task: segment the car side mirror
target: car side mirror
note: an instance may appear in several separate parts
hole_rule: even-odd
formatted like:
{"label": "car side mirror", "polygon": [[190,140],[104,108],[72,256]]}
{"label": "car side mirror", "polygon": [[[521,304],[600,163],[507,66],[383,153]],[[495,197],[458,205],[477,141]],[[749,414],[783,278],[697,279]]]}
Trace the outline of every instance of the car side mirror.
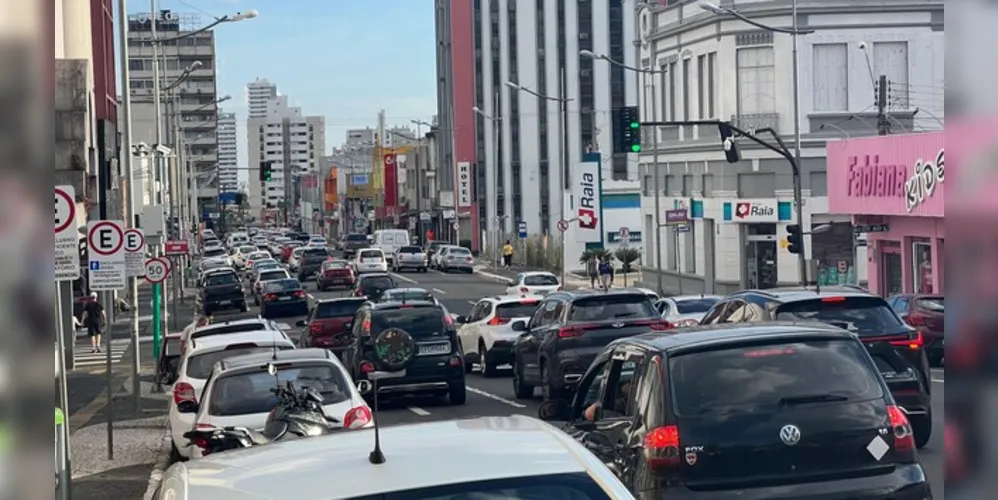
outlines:
{"label": "car side mirror", "polygon": [[514,287],[518,284],[516,282],[512,281],[508,281],[507,283],[507,287]]}
{"label": "car side mirror", "polygon": [[527,322],[524,320],[518,320],[511,323],[510,327],[513,331],[520,332],[524,332],[528,330],[527,326]]}
{"label": "car side mirror", "polygon": [[304,320],[300,320],[295,323],[295,325],[298,327],[303,327],[307,326],[307,322]]}
{"label": "car side mirror", "polygon": [[467,323],[468,321],[467,317],[459,315],[460,316],[455,317],[454,320],[456,323],[463,324]]}
{"label": "car side mirror", "polygon": [[180,402],[177,406],[178,412],[183,413],[195,413],[198,411],[199,407],[197,402],[188,400]]}
{"label": "car side mirror", "polygon": [[538,418],[544,421],[566,421],[570,419],[570,406],[568,402],[561,398],[557,399],[549,400],[541,404],[538,410]]}

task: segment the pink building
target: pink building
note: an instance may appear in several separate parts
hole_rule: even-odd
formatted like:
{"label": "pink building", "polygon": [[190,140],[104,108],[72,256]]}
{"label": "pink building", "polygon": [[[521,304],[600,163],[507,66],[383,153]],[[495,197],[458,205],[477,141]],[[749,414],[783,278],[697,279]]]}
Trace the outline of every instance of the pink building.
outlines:
{"label": "pink building", "polygon": [[868,260],[868,287],[875,293],[885,296],[901,293],[942,293],[944,286],[944,140],[944,132],[851,139],[829,143],[827,156],[829,212],[852,215],[854,231],[867,234]]}

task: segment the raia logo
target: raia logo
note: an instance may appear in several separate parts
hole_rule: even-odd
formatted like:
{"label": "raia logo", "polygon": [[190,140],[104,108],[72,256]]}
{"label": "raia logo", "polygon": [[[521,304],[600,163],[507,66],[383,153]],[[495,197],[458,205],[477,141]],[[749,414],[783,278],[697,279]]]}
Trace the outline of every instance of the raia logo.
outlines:
{"label": "raia logo", "polygon": [[597,179],[593,174],[587,172],[582,175],[579,184],[581,188],[581,194],[577,214],[579,221],[579,226],[584,229],[596,229],[598,221],[598,213],[599,207],[596,206],[596,187]]}
{"label": "raia logo", "polygon": [[775,215],[775,211],[773,207],[760,205],[746,202],[740,202],[736,204],[735,216],[741,219],[745,219],[747,217],[771,217]]}

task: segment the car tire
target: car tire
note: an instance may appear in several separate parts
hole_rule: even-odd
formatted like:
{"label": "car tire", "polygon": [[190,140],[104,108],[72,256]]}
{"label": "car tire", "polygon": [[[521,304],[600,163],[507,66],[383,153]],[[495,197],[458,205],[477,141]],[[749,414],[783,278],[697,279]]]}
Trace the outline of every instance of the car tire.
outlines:
{"label": "car tire", "polygon": [[466,403],[467,395],[466,386],[464,382],[462,382],[452,385],[448,389],[448,399],[450,405],[463,405]]}
{"label": "car tire", "polygon": [[534,387],[525,382],[523,379],[522,367],[516,357],[514,355],[513,364],[513,380],[512,380],[515,399],[532,399],[534,396]]}
{"label": "car tire", "polygon": [[493,378],[498,375],[498,371],[495,365],[493,357],[489,353],[483,341],[480,338],[478,347],[479,357],[479,364],[481,368],[481,373],[484,378]]}
{"label": "car tire", "polygon": [[170,463],[174,463],[183,461],[187,461],[180,453],[175,443],[171,439]]}
{"label": "car tire", "polygon": [[248,312],[249,308],[247,303],[244,300],[241,304],[240,309],[240,311],[244,313]]}
{"label": "car tire", "polygon": [[465,374],[468,374],[473,373],[474,369],[474,364],[473,360],[466,355],[464,357],[464,370]]}
{"label": "car tire", "polygon": [[549,379],[549,370],[547,360],[541,363],[540,373],[542,398],[543,401],[562,399],[563,397],[562,391],[553,385]]}
{"label": "car tire", "polygon": [[931,411],[924,415],[917,415],[908,417],[914,434],[915,443],[917,448],[920,449],[927,445],[930,439],[932,431],[932,416]]}

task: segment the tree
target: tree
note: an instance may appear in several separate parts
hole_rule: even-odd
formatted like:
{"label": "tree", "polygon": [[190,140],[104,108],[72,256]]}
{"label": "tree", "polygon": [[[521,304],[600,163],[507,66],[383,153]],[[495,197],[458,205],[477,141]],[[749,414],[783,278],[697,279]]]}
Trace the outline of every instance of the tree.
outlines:
{"label": "tree", "polygon": [[633,247],[621,247],[615,253],[616,259],[622,263],[624,273],[631,272],[632,269],[631,264],[640,258],[640,250]]}
{"label": "tree", "polygon": [[601,261],[605,257],[613,257],[612,252],[607,249],[603,248],[594,248],[590,249],[586,249],[580,256],[579,261],[582,265],[588,262],[590,258],[594,257]]}

